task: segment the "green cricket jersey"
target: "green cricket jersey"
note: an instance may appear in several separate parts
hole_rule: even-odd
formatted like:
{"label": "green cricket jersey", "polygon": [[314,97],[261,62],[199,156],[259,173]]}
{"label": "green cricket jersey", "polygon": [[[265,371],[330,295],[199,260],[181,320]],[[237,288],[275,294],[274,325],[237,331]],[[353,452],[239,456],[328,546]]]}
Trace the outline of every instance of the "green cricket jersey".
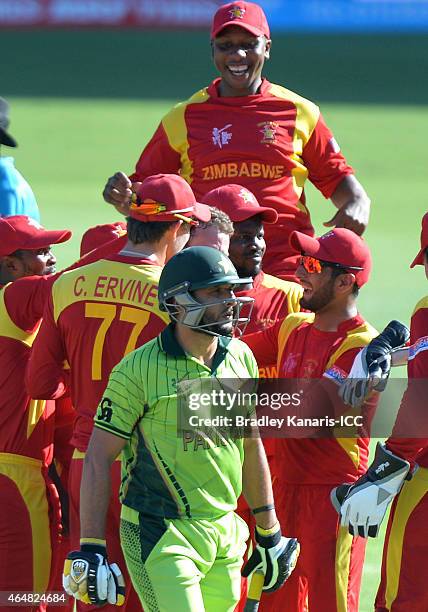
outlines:
{"label": "green cricket jersey", "polygon": [[195,358],[185,353],[174,337],[174,325],[169,325],[160,335],[127,356],[114,368],[95,418],[95,426],[127,440],[122,456],[122,482],[120,497],[122,504],[146,515],[167,518],[213,519],[235,509],[242,487],[243,438],[228,436],[207,436],[196,430],[178,432],[177,421],[178,416],[177,387],[182,381],[208,379],[255,379],[259,376],[255,359],[247,345],[236,339],[220,337],[211,369]]}

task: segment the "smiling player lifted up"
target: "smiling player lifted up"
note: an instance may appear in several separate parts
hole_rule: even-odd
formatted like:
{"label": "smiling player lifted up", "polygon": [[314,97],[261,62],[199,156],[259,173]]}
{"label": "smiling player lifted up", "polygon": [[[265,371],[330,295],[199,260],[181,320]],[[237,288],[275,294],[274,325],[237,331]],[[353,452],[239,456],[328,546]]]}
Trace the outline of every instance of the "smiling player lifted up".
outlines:
{"label": "smiling player lifted up", "polygon": [[131,196],[131,185],[156,172],[178,173],[191,184],[197,198],[203,202],[203,195],[212,189],[231,183],[243,185],[253,192],[261,206],[273,207],[279,215],[276,223],[266,228],[267,250],[264,263],[265,272],[282,278],[292,276],[297,267],[297,256],[288,245],[288,236],[294,229],[310,235],[314,234],[308,210],[305,204],[304,184],[308,178],[340,210],[326,225],[347,228],[361,235],[368,223],[370,201],[341,152],[316,105],[282,86],[271,83],[262,76],[265,61],[269,59],[271,46],[269,26],[260,5],[246,2],[233,2],[220,7],[214,16],[211,31],[212,56],[220,77],[171,110],[163,119],[138,160],[135,172],[128,178],[122,171],[109,178],[104,190],[104,199],[126,214]]}

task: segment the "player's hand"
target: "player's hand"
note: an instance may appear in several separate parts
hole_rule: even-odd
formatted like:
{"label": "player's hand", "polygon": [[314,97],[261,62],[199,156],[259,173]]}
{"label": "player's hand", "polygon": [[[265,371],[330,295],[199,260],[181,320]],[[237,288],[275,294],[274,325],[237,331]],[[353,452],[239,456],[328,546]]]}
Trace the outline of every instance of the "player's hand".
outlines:
{"label": "player's hand", "polygon": [[333,489],[331,493],[331,500],[340,517],[341,525],[347,527],[351,535],[358,535],[364,537],[376,537],[380,526],[390,503],[400,490],[405,480],[411,478],[409,462],[395,455],[382,444],[378,442],[375,458],[365,475],[361,476],[354,484],[345,484]]}
{"label": "player's hand", "polygon": [[357,355],[347,378],[342,384],[339,390],[339,395],[345,403],[355,408],[359,408],[367,398],[372,390],[383,391],[386,386],[391,366],[391,355],[394,350],[404,345],[409,339],[409,331],[407,327],[398,321],[392,320],[386,328],[361,351]]}
{"label": "player's hand", "polygon": [[255,535],[257,546],[244,566],[242,570],[242,576],[247,577],[254,571],[262,571],[264,575],[264,582],[263,591],[272,592],[280,588],[291,574],[296,564],[300,550],[300,546],[297,539],[283,537],[278,523],[277,530],[267,536],[265,531],[256,526]]}
{"label": "player's hand", "polygon": [[132,184],[127,175],[122,172],[117,172],[107,180],[103,193],[103,197],[106,202],[115,206],[118,211],[125,215],[128,215],[132,194]]}
{"label": "player's hand", "polygon": [[104,605],[108,603],[119,606],[123,605],[125,598],[125,585],[123,576],[117,564],[108,564],[105,546],[96,544],[81,544],[81,550],[69,553],[65,561],[62,580],[64,589],[68,595],[87,604]]}
{"label": "player's hand", "polygon": [[326,227],[333,227],[349,229],[358,235],[362,235],[367,227],[369,221],[370,205],[370,201],[363,198],[358,198],[347,203],[337,210],[336,214],[328,221],[322,224]]}

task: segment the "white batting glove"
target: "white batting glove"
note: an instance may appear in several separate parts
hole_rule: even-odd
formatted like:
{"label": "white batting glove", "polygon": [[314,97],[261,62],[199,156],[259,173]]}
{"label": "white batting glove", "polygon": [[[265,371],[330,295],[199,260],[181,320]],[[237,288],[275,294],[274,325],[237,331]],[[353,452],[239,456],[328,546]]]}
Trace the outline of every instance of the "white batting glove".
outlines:
{"label": "white batting glove", "polygon": [[380,526],[390,503],[400,490],[405,480],[411,478],[409,462],[395,455],[382,444],[378,442],[374,461],[366,473],[353,484],[344,484],[332,490],[331,497],[333,505],[339,514],[341,525],[347,527],[351,535],[358,535],[364,537],[376,537]]}
{"label": "white batting glove", "polygon": [[255,535],[257,546],[244,566],[242,570],[242,576],[247,577],[254,571],[261,571],[264,575],[264,582],[263,591],[268,592],[272,592],[280,588],[291,574],[296,565],[300,550],[300,546],[296,538],[287,538],[281,535],[281,530],[279,524],[273,534],[265,535],[266,531],[256,526]]}
{"label": "white batting glove", "polygon": [[386,386],[391,366],[391,353],[396,349],[403,346],[409,339],[409,331],[407,327],[398,321],[392,320],[386,328],[361,351],[357,355],[348,376],[339,389],[339,394],[344,402],[354,408],[360,408],[372,390],[383,391]]}
{"label": "white batting glove", "polygon": [[69,553],[65,561],[62,580],[64,589],[68,595],[87,604],[104,605],[108,603],[119,606],[123,605],[125,598],[125,585],[123,576],[117,564],[108,565],[105,546],[97,544],[81,544],[81,550]]}

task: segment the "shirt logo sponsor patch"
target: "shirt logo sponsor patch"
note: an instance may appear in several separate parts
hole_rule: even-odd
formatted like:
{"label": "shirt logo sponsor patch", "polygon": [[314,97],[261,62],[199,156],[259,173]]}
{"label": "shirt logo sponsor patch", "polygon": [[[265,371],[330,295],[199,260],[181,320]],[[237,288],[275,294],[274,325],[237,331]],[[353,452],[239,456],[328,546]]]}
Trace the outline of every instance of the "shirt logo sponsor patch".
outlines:
{"label": "shirt logo sponsor patch", "polygon": [[295,369],[297,365],[299,359],[301,355],[300,353],[297,354],[289,353],[284,361],[282,365],[282,372],[285,373],[292,373]]}
{"label": "shirt logo sponsor patch", "polygon": [[347,373],[343,370],[337,366],[333,365],[333,366],[324,372],[324,377],[328,378],[332,380],[339,385],[347,378]]}
{"label": "shirt logo sponsor patch", "polygon": [[230,162],[226,163],[216,163],[202,168],[202,180],[207,181],[229,178],[243,177],[252,178],[269,179],[267,180],[279,179],[286,175],[286,170],[284,165],[274,165],[256,162]]}
{"label": "shirt logo sponsor patch", "polygon": [[266,121],[268,122],[263,122],[256,124],[262,129],[258,130],[262,133],[262,137],[261,144],[274,144],[276,140],[276,132],[278,127],[279,127],[278,123],[270,121]]}
{"label": "shirt logo sponsor patch", "polygon": [[236,6],[232,6],[229,12],[230,16],[230,19],[241,19],[245,16],[246,9]]}
{"label": "shirt logo sponsor patch", "polygon": [[101,402],[99,406],[99,411],[97,417],[100,420],[110,423],[111,421],[112,416],[113,412],[112,407],[112,402],[109,398],[105,397],[104,397]]}
{"label": "shirt logo sponsor patch", "polygon": [[222,128],[213,128],[212,133],[212,140],[213,144],[221,149],[223,146],[228,144],[232,137],[232,133],[227,131],[233,124],[228,124]]}
{"label": "shirt logo sponsor patch", "polygon": [[408,359],[411,360],[415,358],[418,354],[420,352],[428,350],[428,336],[424,336],[420,338],[413,344],[413,345],[409,347],[409,355]]}
{"label": "shirt logo sponsor patch", "polygon": [[324,240],[334,235],[333,229],[318,238],[319,241]]}

